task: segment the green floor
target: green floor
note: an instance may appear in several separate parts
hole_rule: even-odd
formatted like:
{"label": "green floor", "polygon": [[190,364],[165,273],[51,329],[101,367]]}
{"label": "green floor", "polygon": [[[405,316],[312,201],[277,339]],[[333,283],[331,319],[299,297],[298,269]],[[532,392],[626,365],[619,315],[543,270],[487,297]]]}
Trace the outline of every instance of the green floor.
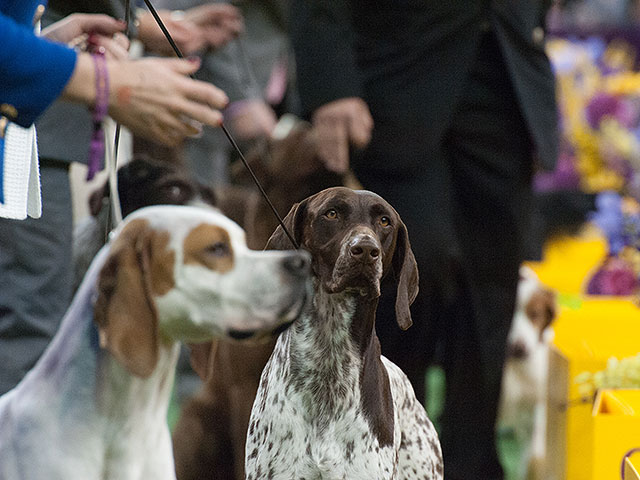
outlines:
{"label": "green floor", "polygon": [[[440,368],[434,367],[427,372],[427,391],[426,408],[437,430],[439,430],[438,419],[442,411],[443,405],[445,384],[444,381],[444,374]],[[499,453],[505,472],[505,480],[519,480],[516,474],[516,461],[519,455],[519,446],[513,437],[508,434],[500,434],[498,440],[498,447]],[[174,427],[179,415],[179,406],[175,399],[169,405],[168,420],[170,428]]]}
{"label": "green floor", "polygon": [[[437,367],[431,367],[427,373],[427,388],[426,409],[436,428],[439,431],[438,419],[442,411],[444,399],[444,393],[445,387],[443,371]],[[505,480],[519,480],[517,473],[517,460],[520,455],[520,448],[513,435],[506,433],[500,433],[498,436],[498,451],[505,473]]]}

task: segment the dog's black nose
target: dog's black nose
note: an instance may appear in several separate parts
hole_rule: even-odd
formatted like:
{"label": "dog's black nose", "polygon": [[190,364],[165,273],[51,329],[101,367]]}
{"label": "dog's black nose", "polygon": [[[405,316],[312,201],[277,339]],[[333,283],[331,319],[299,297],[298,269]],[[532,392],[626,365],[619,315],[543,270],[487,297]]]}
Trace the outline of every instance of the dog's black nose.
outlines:
{"label": "dog's black nose", "polygon": [[527,354],[528,354],[526,345],[522,341],[517,341],[512,343],[507,346],[507,356],[515,359],[520,360],[526,358]]}
{"label": "dog's black nose", "polygon": [[283,267],[285,271],[295,276],[300,277],[305,276],[309,274],[310,266],[310,259],[308,254],[304,252],[295,252],[285,258],[282,263]]}
{"label": "dog's black nose", "polygon": [[227,332],[229,337],[235,340],[244,340],[253,337],[256,333],[256,331],[252,330],[245,330],[247,331],[231,329]]}
{"label": "dog's black nose", "polygon": [[376,261],[380,254],[380,249],[374,240],[368,237],[364,237],[356,240],[351,243],[349,252],[353,258],[367,262]]}

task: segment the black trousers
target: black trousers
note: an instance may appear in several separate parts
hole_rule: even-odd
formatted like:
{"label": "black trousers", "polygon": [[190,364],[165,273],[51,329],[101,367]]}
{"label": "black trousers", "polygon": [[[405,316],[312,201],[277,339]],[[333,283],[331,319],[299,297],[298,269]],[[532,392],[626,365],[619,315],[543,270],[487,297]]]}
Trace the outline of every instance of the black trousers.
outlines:
{"label": "black trousers", "polygon": [[495,447],[495,425],[507,335],[512,319],[520,264],[523,259],[523,241],[527,233],[531,200],[532,144],[496,40],[488,35],[481,44],[475,63],[471,66],[462,95],[438,143],[428,145],[416,131],[432,127],[416,125],[414,120],[403,126],[400,104],[398,116],[374,117],[375,129],[370,148],[353,162],[357,176],[366,188],[380,194],[396,208],[407,226],[420,273],[420,292],[412,308],[414,324],[407,332],[401,332],[394,323],[394,288],[386,283],[379,306],[376,326],[384,354],[400,366],[411,379],[419,399],[424,400],[426,366],[436,359],[444,368],[446,375],[446,393],[441,436],[447,480],[487,480],[504,478]]}
{"label": "black trousers", "polygon": [[70,302],[72,286],[71,254],[72,236],[72,209],[68,172],[69,164],[41,159],[40,166],[43,208],[42,217],[38,219],[29,218],[22,220],[0,219],[0,395],[14,387],[38,360],[54,335]]}

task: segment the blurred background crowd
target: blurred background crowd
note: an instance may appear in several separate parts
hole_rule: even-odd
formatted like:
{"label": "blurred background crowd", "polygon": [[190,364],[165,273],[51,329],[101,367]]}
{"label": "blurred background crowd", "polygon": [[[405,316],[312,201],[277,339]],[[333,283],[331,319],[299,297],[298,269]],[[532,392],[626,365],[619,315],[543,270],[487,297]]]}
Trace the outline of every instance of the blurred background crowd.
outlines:
{"label": "blurred background crowd", "polygon": [[[192,112],[180,112],[178,126],[155,130],[153,121],[130,122],[117,108],[109,113],[125,125],[118,148],[118,167],[144,160],[121,180],[121,197],[128,206],[157,202],[180,203],[193,182],[230,216],[256,235],[253,249],[265,246],[259,220],[269,215],[222,129],[210,127],[222,119],[284,216],[292,204],[321,188],[341,184],[375,191],[392,204],[405,221],[420,270],[420,294],[412,309],[415,326],[403,333],[392,322],[394,294],[384,290],[376,324],[384,352],[408,374],[420,400],[437,406],[431,413],[441,433],[447,479],[502,479],[509,459],[499,460],[495,427],[503,368],[522,261],[541,259],[546,242],[556,234],[578,232],[589,215],[610,242],[607,258],[586,286],[590,294],[631,295],[639,292],[640,270],[640,5],[634,0],[482,1],[382,1],[376,6],[360,0],[239,0],[231,2],[194,0],[154,0],[154,6],[180,50],[195,65],[191,70],[179,68],[180,78],[192,77],[225,93],[209,104],[221,117],[184,121]],[[105,171],[86,182],[94,124],[88,106],[59,99],[36,118],[43,217],[23,220],[0,219],[0,394],[12,388],[32,367],[52,337],[72,297],[74,286],[74,233],[89,218],[110,227],[110,204]],[[68,38],[49,31],[50,39],[72,43],[76,51],[97,50],[110,59],[173,57],[174,52],[144,2],[132,2],[130,26],[118,25],[101,32],[92,24]],[[102,14],[124,20],[125,1],[50,0],[40,20],[44,31],[80,14]],[[185,361],[176,388],[178,406],[197,389],[200,381]],[[141,185],[155,175],[173,178],[168,184]],[[439,365],[445,381],[424,375],[433,364]],[[0,84],[0,115],[10,118]],[[223,207],[237,200],[244,205],[240,214]],[[156,70],[139,70],[140,77],[154,77]],[[134,198],[141,190],[159,199]],[[519,478],[515,468],[506,469],[510,479]],[[107,134],[107,151],[114,140]]]}

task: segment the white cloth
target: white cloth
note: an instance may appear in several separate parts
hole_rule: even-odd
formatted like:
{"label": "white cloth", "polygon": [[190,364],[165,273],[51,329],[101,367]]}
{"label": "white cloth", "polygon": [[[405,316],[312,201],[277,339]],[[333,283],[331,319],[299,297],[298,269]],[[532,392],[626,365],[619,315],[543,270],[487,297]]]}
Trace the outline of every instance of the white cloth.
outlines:
{"label": "white cloth", "polygon": [[42,211],[40,177],[35,127],[23,128],[10,122],[6,129],[4,141],[4,152],[0,152],[4,156],[3,167],[3,181],[4,203],[0,203],[0,217],[15,219],[24,219],[28,216],[35,218],[40,218]]}

